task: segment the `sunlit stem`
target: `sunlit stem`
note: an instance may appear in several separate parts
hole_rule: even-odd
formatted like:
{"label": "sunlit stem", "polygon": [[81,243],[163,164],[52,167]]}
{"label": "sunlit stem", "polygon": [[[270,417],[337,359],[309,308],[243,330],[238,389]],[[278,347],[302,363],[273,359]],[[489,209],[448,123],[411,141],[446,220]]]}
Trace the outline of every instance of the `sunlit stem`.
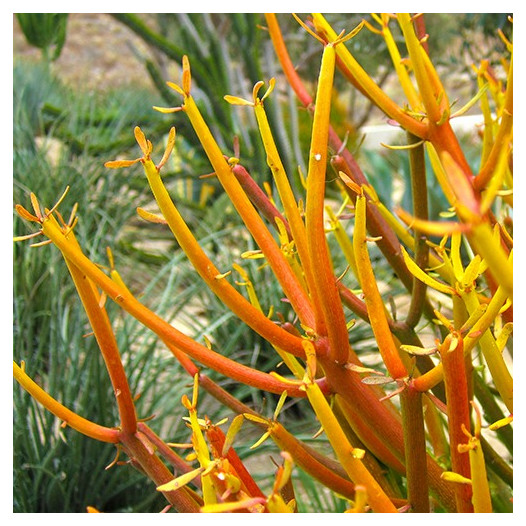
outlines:
{"label": "sunlit stem", "polygon": [[232,174],[231,169],[220,150],[192,97],[188,95],[184,101],[183,109],[188,116],[196,133],[200,140],[219,180],[248,229],[263,252],[289,300],[300,319],[306,326],[313,327],[315,322],[311,304],[307,295],[301,286],[271,234],[243,191],[237,180]]}
{"label": "sunlit stem", "polygon": [[[413,211],[414,216],[423,220],[428,220],[428,207],[426,173],[424,151],[423,146],[421,145],[409,150],[412,195]],[[415,328],[423,312],[423,308],[426,297],[426,284],[416,278],[414,278],[409,311],[406,318],[406,324],[410,327]],[[423,235],[417,228],[414,232],[415,261],[420,268],[425,269],[429,266],[429,248]],[[417,138],[411,134],[408,134],[408,142],[411,144],[417,142]]]}
{"label": "sunlit stem", "polygon": [[307,396],[339,460],[351,479],[356,484],[361,484],[367,488],[367,493],[369,502],[373,510],[377,512],[390,513],[397,513],[396,508],[375,479],[365,467],[356,450],[352,447],[334,414],[331,409],[329,404],[317,385],[309,382],[305,384]]}
{"label": "sunlit stem", "polygon": [[326,334],[325,323],[320,308],[320,302],[318,298],[313,271],[309,257],[306,230],[293,193],[273,137],[264,107],[263,102],[258,99],[255,103],[254,108],[261,136],[267,156],[267,162],[273,174],[276,185],[292,234],[310,294],[316,318],[316,331],[321,334]]}
{"label": "sunlit stem", "polygon": [[484,222],[475,226],[467,235],[469,241],[474,251],[480,255],[486,262],[492,275],[495,279],[499,286],[501,286],[512,301],[513,297],[513,266],[500,242],[494,237],[493,232],[488,222]]}
{"label": "sunlit stem", "polygon": [[472,402],[475,412],[475,430],[473,436],[465,428],[463,433],[470,439],[468,443],[459,447],[459,452],[464,453],[469,452],[469,458],[471,470],[472,501],[473,507],[475,513],[492,513],[492,508],[491,495],[488,481],[484,455],[480,438],[481,417],[479,408]]}
{"label": "sunlit stem", "polygon": [[335,50],[332,45],[328,45],[324,48],[318,84],[309,158],[306,198],[306,229],[309,257],[314,274],[316,290],[327,329],[331,355],[333,359],[342,364],[347,361],[349,352],[348,335],[343,307],[338,292],[325,232],[324,215],[328,138],[331,103],[331,97],[335,64]]}
{"label": "sunlit stem", "polygon": [[[496,126],[490,107],[488,90],[486,90],[480,98],[480,105],[484,120],[484,124],[482,146],[480,167],[484,166],[489,156],[494,143],[494,138]],[[485,73],[489,65],[489,61],[483,60],[477,71],[477,80],[479,89],[482,89],[486,82],[484,73]],[[475,185],[477,184],[475,180]]]}
{"label": "sunlit stem", "polygon": [[[485,330],[480,337],[479,343],[485,360],[493,380],[498,391],[510,413],[513,413],[513,379],[510,373],[503,357],[490,330]],[[479,302],[476,294],[473,290],[465,294],[462,297],[469,313],[471,314],[479,308]]]}
{"label": "sunlit stem", "polygon": [[334,235],[347,262],[356,278],[358,279],[358,274],[356,266],[352,244],[351,240],[341,223],[338,217],[334,213],[331,207],[327,205],[326,210],[329,217],[331,226],[331,230]]}
{"label": "sunlit stem", "polygon": [[[115,336],[105,309],[100,306],[100,295],[93,282],[66,258],[65,260],[89,320],[107,368],[112,384],[118,406],[122,429],[126,433],[135,433],[137,422],[135,408]],[[71,230],[67,235],[68,242],[80,250],[80,246]],[[56,227],[60,228],[53,216],[49,216],[49,221],[54,222]]]}
{"label": "sunlit stem", "polygon": [[225,279],[216,279],[221,273],[206,255],[193,235],[175,205],[162,181],[159,172],[152,161],[147,161],[143,163],[147,178],[154,196],[172,232],[183,250],[188,257],[194,267],[212,291],[241,319],[257,332],[264,336],[267,340],[281,348],[300,356],[304,354],[301,345],[301,339],[292,335],[279,327],[265,316],[258,308],[254,306]]}
{"label": "sunlit stem", "polygon": [[450,204],[454,206],[457,200],[454,189],[451,184],[443,167],[437,151],[433,145],[429,143],[426,143],[426,148],[433,171],[434,174],[443,191],[445,196]]}
{"label": "sunlit stem", "polygon": [[391,377],[395,379],[407,377],[407,371],[401,359],[392,335],[386,315],[385,307],[378,289],[367,248],[366,225],[366,200],[365,196],[359,196],[356,201],[355,214],[355,226],[353,238],[353,244],[356,263],[372,329],[384,362]]}
{"label": "sunlit stem", "polygon": [[442,113],[439,105],[437,101],[437,94],[433,88],[433,84],[429,82],[429,77],[425,63],[424,55],[425,51],[422,47],[416,35],[412,24],[410,15],[406,13],[398,13],[397,18],[403,33],[411,61],[412,66],[419,89],[423,104],[426,110],[428,119],[434,123],[438,123],[442,117]]}
{"label": "sunlit stem", "polygon": [[[197,412],[195,405],[197,401],[195,396],[191,405],[188,399],[183,397],[183,404],[188,409],[190,421],[190,425],[192,430],[192,443],[201,467],[208,468],[211,462],[209,450],[199,423],[198,421]],[[202,474],[201,480],[203,495],[205,504],[213,504],[217,502],[216,493],[210,473]],[[197,379],[194,379],[194,394],[197,388]]]}
{"label": "sunlit stem", "polygon": [[[464,354],[469,354],[478,343],[481,337],[490,327],[494,322],[500,310],[508,299],[507,295],[503,288],[499,287],[493,296],[485,311],[482,315],[475,323],[464,339]],[[419,391],[426,391],[438,385],[443,379],[443,367],[441,363],[428,372],[413,380],[413,384]]]}
{"label": "sunlit stem", "polygon": [[[406,113],[395,103],[384,92],[372,79],[358,63],[349,51],[343,44],[337,47],[337,53],[339,57],[345,65],[352,73],[361,87],[382,111],[383,111],[391,118],[395,120],[404,128],[420,138],[426,138],[427,134],[427,125],[418,121]],[[334,41],[338,36],[323,16],[317,12],[312,14],[316,28],[320,30],[327,35],[329,42]]]}
{"label": "sunlit stem", "polygon": [[381,19],[382,24],[382,28],[381,32],[387,46],[392,62],[405,95],[406,96],[410,106],[416,111],[422,103],[414,87],[407,70],[402,60],[398,47],[388,26],[389,18],[390,17],[386,16]]}
{"label": "sunlit stem", "polygon": [[143,305],[133,296],[121,288],[84,255],[77,247],[71,245],[60,230],[48,220],[44,220],[42,227],[44,234],[49,237],[66,258],[94,282],[113,300],[121,307],[154,332],[164,341],[174,345],[183,352],[205,365],[239,381],[251,385],[256,385],[265,390],[280,393],[284,390],[290,390],[290,385],[285,384],[272,376],[249,367],[227,358],[196,342],[182,333]]}
{"label": "sunlit stem", "polygon": [[439,152],[448,152],[458,164],[462,171],[462,177],[470,183],[471,171],[463,152],[450,124],[450,109],[445,90],[429,57],[417,37],[409,13],[399,13],[397,17],[403,33],[415,77],[426,112],[428,123],[428,133],[427,137]]}
{"label": "sunlit stem", "polygon": [[48,410],[72,428],[93,439],[111,443],[118,443],[120,439],[120,431],[117,429],[108,428],[87,420],[64,406],[52,397],[32,380],[19,365],[13,362],[13,376],[28,393]]}
{"label": "sunlit stem", "polygon": [[[301,378],[303,370],[298,360],[294,356],[275,345],[273,347],[290,370],[297,378]],[[247,287],[251,304],[262,313],[262,310],[256,292],[252,283],[249,279],[247,272],[242,267],[235,265],[235,269],[243,277],[243,285]]]}
{"label": "sunlit stem", "polygon": [[510,135],[513,127],[513,65],[512,58],[510,58],[510,64],[508,73],[504,108],[502,114],[501,122],[494,140],[493,145],[488,156],[479,173],[473,182],[476,189],[482,189],[487,185],[492,176],[499,159],[502,146],[505,137]]}
{"label": "sunlit stem", "polygon": [[[458,452],[458,446],[467,442],[462,429],[470,430],[470,417],[467,380],[466,376],[462,336],[457,332],[450,333],[439,347],[443,366],[447,405],[448,423],[452,466],[452,470],[463,477],[470,478],[470,471],[469,458]],[[471,500],[471,487],[464,484],[455,484],[456,498],[458,512],[464,513],[473,511]]]}

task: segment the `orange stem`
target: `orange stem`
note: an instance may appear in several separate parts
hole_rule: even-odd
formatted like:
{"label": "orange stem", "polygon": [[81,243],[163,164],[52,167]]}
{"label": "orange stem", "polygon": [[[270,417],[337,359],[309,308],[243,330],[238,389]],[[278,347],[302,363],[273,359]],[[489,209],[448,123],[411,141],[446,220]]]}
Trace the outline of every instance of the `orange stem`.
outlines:
{"label": "orange stem", "polygon": [[356,263],[359,275],[359,279],[364,295],[369,318],[380,353],[391,377],[395,379],[400,379],[407,376],[407,372],[394,341],[385,312],[385,307],[378,289],[368,252],[366,234],[366,204],[364,196],[359,196],[356,201],[355,214],[355,226],[353,242]]}
{"label": "orange stem", "polygon": [[167,223],[176,239],[194,267],[210,289],[220,298],[222,302],[244,322],[270,342],[280,348],[297,356],[304,356],[304,352],[300,338],[293,335],[278,326],[255,307],[225,279],[218,279],[220,272],[202,249],[176,207],[161,179],[159,171],[151,160],[143,161],[144,169],[153,194]]}
{"label": "orange stem", "polygon": [[273,237],[233,174],[231,168],[226,161],[193,99],[189,94],[184,99],[183,111],[187,114],[194,129],[210,161],[219,180],[245,224],[263,253],[282,287],[284,292],[301,321],[308,327],[314,327],[315,321],[312,307],[309,299]]}
{"label": "orange stem", "polygon": [[[462,429],[470,430],[470,418],[468,389],[463,348],[463,341],[460,333],[454,332],[449,335],[439,347],[440,355],[442,360],[446,393],[451,460],[453,471],[469,479],[471,475],[469,456],[459,452],[458,446],[467,443],[468,440]],[[462,513],[473,512],[473,507],[471,502],[472,492],[471,486],[466,484],[455,484],[456,498],[458,512]]]}
{"label": "orange stem", "polygon": [[345,317],[335,278],[325,233],[324,214],[328,135],[331,104],[331,95],[333,82],[335,62],[335,48],[331,45],[327,45],[323,53],[317,92],[308,168],[305,219],[308,250],[318,299],[320,301],[330,346],[330,352],[333,359],[339,363],[346,364],[349,354],[349,343]]}
{"label": "orange stem", "polygon": [[91,438],[104,442],[113,443],[118,443],[120,440],[120,432],[118,429],[108,428],[87,420],[64,406],[52,397],[31,379],[20,366],[13,362],[13,373],[14,377],[20,384],[31,396],[48,410],[72,428]]}
{"label": "orange stem", "polygon": [[[43,233],[50,238],[61,251],[66,259],[70,261],[90,278],[114,301],[138,320],[158,335],[163,341],[168,342],[183,352],[205,365],[229,377],[246,384],[268,391],[280,394],[285,390],[291,391],[291,385],[280,380],[271,375],[259,371],[243,365],[221,355],[196,342],[176,329],[171,325],[144,306],[132,295],[118,285],[105,274],[76,247],[71,244],[61,230],[54,225],[48,219],[44,219],[42,226]],[[298,396],[305,396],[302,392],[296,389]]]}

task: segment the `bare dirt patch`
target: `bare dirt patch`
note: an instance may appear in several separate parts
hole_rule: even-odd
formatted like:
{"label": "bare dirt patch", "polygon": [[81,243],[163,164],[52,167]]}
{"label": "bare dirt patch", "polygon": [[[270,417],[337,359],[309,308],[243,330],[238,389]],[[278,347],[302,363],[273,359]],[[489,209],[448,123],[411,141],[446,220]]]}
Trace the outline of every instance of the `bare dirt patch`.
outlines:
{"label": "bare dirt patch", "polygon": [[[53,68],[58,77],[72,87],[90,91],[104,91],[122,86],[153,87],[149,77],[136,53],[148,55],[149,51],[144,42],[125,26],[108,14],[84,13],[71,13],[68,18],[66,42],[60,56],[53,64]],[[40,50],[28,45],[13,14],[13,45],[14,59],[22,58],[38,61],[41,56]]]}

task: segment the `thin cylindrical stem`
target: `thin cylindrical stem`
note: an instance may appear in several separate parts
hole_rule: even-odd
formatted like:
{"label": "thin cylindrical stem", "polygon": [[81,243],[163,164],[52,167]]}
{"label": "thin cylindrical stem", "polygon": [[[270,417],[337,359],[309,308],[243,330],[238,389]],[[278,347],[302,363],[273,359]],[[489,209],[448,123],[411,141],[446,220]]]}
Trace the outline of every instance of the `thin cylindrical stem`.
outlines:
{"label": "thin cylindrical stem", "polygon": [[379,292],[366,245],[366,202],[364,196],[359,196],[356,201],[355,224],[353,242],[356,263],[371,325],[378,347],[388,371],[392,378],[399,379],[407,376],[407,372],[394,341],[385,312],[385,307]]}
{"label": "thin cylindrical stem", "polygon": [[429,488],[427,470],[426,445],[422,401],[422,394],[416,391],[409,384],[400,396],[404,433],[405,461],[408,498],[412,513],[426,513],[430,512],[429,501]]}
{"label": "thin cylindrical stem", "polygon": [[[448,336],[439,347],[440,355],[442,360],[446,393],[450,447],[452,470],[456,473],[466,478],[470,479],[470,465],[468,456],[459,452],[458,446],[467,443],[467,438],[462,429],[470,430],[470,416],[467,379],[465,372],[465,362],[463,352],[462,336],[455,332]],[[455,484],[457,511],[462,513],[473,512],[473,507],[471,501],[472,492],[470,486],[465,484]]]}
{"label": "thin cylindrical stem", "polygon": [[[413,211],[414,216],[420,219],[428,220],[428,206],[425,162],[423,145],[419,145],[409,150]],[[411,294],[411,301],[408,313],[406,319],[407,326],[414,328],[417,324],[423,314],[427,288],[426,284],[414,277],[413,280],[413,288]],[[429,248],[425,239],[419,231],[415,228],[414,237],[414,243],[415,261],[420,268],[425,269],[428,267],[429,259]],[[419,141],[413,134],[408,134],[409,144],[413,144]]]}
{"label": "thin cylindrical stem", "polygon": [[72,428],[91,438],[105,442],[114,443],[118,443],[120,439],[120,430],[105,427],[90,421],[84,418],[67,408],[52,397],[31,379],[20,366],[13,362],[13,376],[28,393],[48,410]]}
{"label": "thin cylindrical stem", "polygon": [[311,140],[307,181],[305,222],[309,257],[313,273],[314,283],[323,314],[330,346],[330,353],[334,360],[343,364],[347,361],[349,354],[349,343],[345,317],[335,278],[325,233],[324,214],[328,135],[331,104],[331,96],[334,73],[335,59],[335,50],[333,46],[329,45],[324,49],[320,71]]}

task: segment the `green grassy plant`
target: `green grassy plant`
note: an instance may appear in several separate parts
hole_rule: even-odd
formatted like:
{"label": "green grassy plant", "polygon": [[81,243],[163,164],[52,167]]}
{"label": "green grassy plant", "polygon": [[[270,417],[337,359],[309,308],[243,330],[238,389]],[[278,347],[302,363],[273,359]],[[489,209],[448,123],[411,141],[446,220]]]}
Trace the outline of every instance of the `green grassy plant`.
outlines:
{"label": "green grassy plant", "polygon": [[[321,14],[313,13],[307,22],[295,15],[296,20],[322,50],[315,95],[306,87],[291,61],[276,15],[265,14],[267,30],[285,78],[257,82],[249,99],[230,93],[223,98],[241,113],[253,112],[274,189],[260,188],[245,168],[242,158],[223,151],[200,108],[193,61],[183,54],[181,83],[167,82],[181,105],[157,110],[190,124],[225,194],[224,209],[216,208],[219,229],[234,210],[244,224],[215,237],[188,222],[162,175],[176,146],[176,128],[171,128],[159,153],[138,125],[133,130],[141,155],[131,160],[106,161],[107,170],[142,165],[156,208],[142,196],[132,199],[140,219],[169,230],[195,270],[220,305],[207,311],[202,333],[190,338],[177,324],[185,298],[160,293],[151,297],[138,295],[134,281],[125,283],[112,258],[105,263],[78,237],[77,214],[62,214],[67,192],[49,209],[31,192],[29,204],[15,206],[22,219],[37,224],[39,230],[16,240],[42,236],[60,252],[84,308],[103,359],[115,397],[115,420],[110,423],[74,410],[49,387],[44,391],[33,378],[37,370],[32,362],[13,362],[14,379],[67,427],[98,441],[116,446],[114,470],[123,458],[146,475],[177,512],[264,512],[329,511],[399,513],[511,511],[513,390],[510,370],[513,291],[512,252],[512,44],[503,34],[502,80],[487,60],[473,67],[479,91],[460,110],[454,110],[430,57],[422,16],[375,14],[348,32],[337,33]],[[334,79],[337,72],[408,135],[406,145],[388,147],[406,155],[411,194],[401,208],[366,178],[354,156],[331,126]],[[294,176],[283,162],[266,109],[277,82],[286,80],[313,119],[302,191],[291,184]],[[387,47],[404,101],[396,102],[367,74],[347,45],[364,31],[371,31]],[[133,339],[114,329],[121,312],[172,354],[189,377],[184,381],[163,371],[137,380],[137,371],[154,355],[137,352]],[[189,437],[186,444],[168,442],[162,424],[170,415],[164,414],[151,421],[136,395],[149,387],[157,394],[177,392],[172,399],[179,424],[185,423]],[[476,172],[451,126],[451,120],[476,104],[480,104],[484,120]],[[273,441],[273,460],[252,469],[249,455],[241,454],[248,439],[253,451]],[[246,342],[236,341],[236,330],[221,331],[235,319],[257,335]],[[442,211],[430,213],[428,182],[441,192]],[[321,488],[315,511],[303,504],[313,487]],[[263,343],[265,352],[276,351],[275,359],[259,362],[257,349]],[[291,425],[286,412],[301,411],[303,426]],[[211,413],[204,392],[219,402],[224,410]],[[221,417],[231,417],[223,432]],[[404,42],[392,38],[396,27]],[[264,393],[264,398],[247,396],[250,392]],[[123,182],[122,170],[111,176]],[[257,475],[274,471],[270,480]]]}

